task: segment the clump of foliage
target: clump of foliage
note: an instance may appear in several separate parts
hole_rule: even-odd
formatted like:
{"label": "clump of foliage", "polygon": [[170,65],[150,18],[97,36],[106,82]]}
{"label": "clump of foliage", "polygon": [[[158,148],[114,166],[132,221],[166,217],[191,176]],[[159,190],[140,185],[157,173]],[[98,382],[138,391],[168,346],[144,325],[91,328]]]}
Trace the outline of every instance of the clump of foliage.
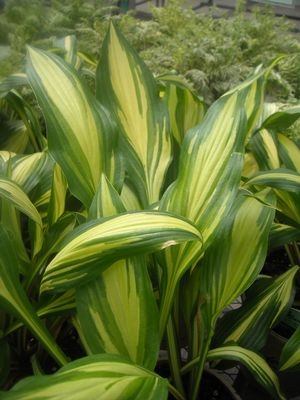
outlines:
{"label": "clump of foliage", "polygon": [[[167,399],[170,394],[177,400],[196,400],[199,396],[205,368],[212,373],[224,370],[223,360],[245,365],[265,391],[275,399],[285,399],[276,373],[300,366],[300,327],[296,330],[283,349],[274,371],[260,353],[271,329],[281,320],[293,301],[300,260],[295,258],[290,269],[276,277],[260,277],[269,246],[292,245],[296,248],[300,237],[300,182],[299,147],[281,133],[300,117],[300,107],[295,107],[281,111],[264,102],[266,83],[272,67],[256,69],[249,78],[220,97],[207,109],[203,102],[178,76],[164,75],[156,79],[116,26],[111,24],[104,40],[94,75],[89,71],[89,78],[94,80],[93,91],[87,85],[82,53],[76,53],[75,37],[66,37],[58,54],[28,47],[26,74],[10,76],[0,84],[3,111],[10,117],[4,120],[0,157],[0,366],[12,366],[0,368],[1,398],[8,400],[54,399],[64,393],[64,398],[93,399]],[[229,313],[221,319],[224,309],[246,293],[242,310]],[[167,351],[168,375],[161,375],[162,355]],[[24,358],[28,369],[22,375],[33,375],[20,381],[19,368]],[[30,93],[39,105],[39,114]]]}

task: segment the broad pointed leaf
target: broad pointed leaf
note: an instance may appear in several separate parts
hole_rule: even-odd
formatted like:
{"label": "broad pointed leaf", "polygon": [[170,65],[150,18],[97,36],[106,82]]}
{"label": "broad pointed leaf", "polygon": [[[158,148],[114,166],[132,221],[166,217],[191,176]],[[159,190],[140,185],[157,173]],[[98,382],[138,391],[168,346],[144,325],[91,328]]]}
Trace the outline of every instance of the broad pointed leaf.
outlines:
{"label": "broad pointed leaf", "polygon": [[171,159],[171,139],[168,129],[168,120],[166,107],[159,95],[158,87],[154,78],[144,63],[129,45],[123,36],[112,23],[102,48],[101,59],[97,70],[96,83],[96,96],[114,112],[122,133],[121,143],[122,151],[126,156],[126,166],[130,183],[134,188],[144,208],[159,200],[167,169]]}
{"label": "broad pointed leaf", "polygon": [[[89,354],[106,353],[119,354],[127,357],[134,362],[150,369],[154,369],[156,363],[159,346],[158,325],[158,312],[151,283],[148,274],[147,265],[145,257],[139,256],[119,260],[97,276],[94,280],[76,289],[77,312],[82,340],[86,347]],[[97,218],[112,215],[125,210],[118,194],[103,176],[96,197],[92,204],[90,212]]]}
{"label": "broad pointed leaf", "polygon": [[[178,178],[165,194],[160,205],[160,209],[176,212],[194,222],[203,235],[204,248],[210,244],[228,212],[237,194],[242,171],[245,143],[258,117],[263,96],[264,80],[264,74],[260,71],[256,76],[225,95],[215,102],[206,113],[202,123],[193,129],[185,136],[182,147]],[[162,331],[173,297],[175,288],[180,278],[188,268],[201,258],[203,249],[199,243],[190,243],[166,251],[165,272],[168,276],[165,280],[168,286],[165,291],[162,315],[161,326]]]}
{"label": "broad pointed leaf", "polygon": [[80,79],[75,69],[56,56],[30,47],[28,53],[28,78],[43,112],[46,121],[49,149],[50,153],[61,167],[67,179],[70,189],[75,196],[82,201],[85,206],[89,206],[98,184],[101,173],[105,171],[109,174],[114,163],[111,158],[115,138],[114,127],[106,111],[100,105]]}
{"label": "broad pointed leaf", "polygon": [[54,374],[49,376],[38,376],[25,379],[21,381],[8,392],[0,391],[0,399],[13,400],[51,400],[62,397],[67,400],[83,400],[87,399],[92,400],[133,400],[131,399],[140,400],[166,400],[168,393],[168,381],[153,373],[128,362],[124,359],[110,355],[97,355],[83,358],[79,360],[72,362]]}
{"label": "broad pointed leaf", "polygon": [[221,318],[217,326],[215,339],[218,345],[233,341],[244,347],[250,348],[254,350],[260,350],[265,343],[270,329],[275,326],[290,307],[294,297],[295,291],[294,282],[295,276],[299,271],[299,267],[295,266],[275,279],[260,280],[251,287],[244,303],[239,309],[230,312]]}
{"label": "broad pointed leaf", "polygon": [[274,372],[263,358],[251,350],[245,349],[239,346],[225,346],[216,349],[210,350],[208,354],[208,360],[213,361],[225,359],[228,360],[234,360],[242,363],[251,372],[253,376],[262,387],[271,394],[273,399],[277,399],[284,400],[285,397],[281,391],[279,382],[278,378]]}
{"label": "broad pointed leaf", "polygon": [[0,177],[0,197],[1,197],[8,201],[13,205],[20,211],[22,212],[38,224],[40,225],[42,224],[40,215],[35,207],[32,203],[27,195],[20,186],[10,179],[5,177]]}
{"label": "broad pointed leaf", "polygon": [[139,212],[135,213],[121,214],[103,221],[95,220],[76,229],[70,236],[68,241],[47,267],[43,277],[41,291],[56,290],[63,290],[91,280],[99,273],[120,259],[142,253],[149,253],[188,240],[200,240],[199,231],[189,222],[179,217],[169,214],[154,212]]}

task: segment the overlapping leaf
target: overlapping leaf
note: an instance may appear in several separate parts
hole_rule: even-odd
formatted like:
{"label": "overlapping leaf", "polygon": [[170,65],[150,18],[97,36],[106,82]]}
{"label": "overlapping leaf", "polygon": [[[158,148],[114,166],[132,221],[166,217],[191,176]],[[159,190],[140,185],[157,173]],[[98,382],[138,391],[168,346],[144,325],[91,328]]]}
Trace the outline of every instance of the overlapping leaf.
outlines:
{"label": "overlapping leaf", "polygon": [[[215,102],[206,113],[202,123],[190,131],[183,141],[178,178],[166,193],[161,202],[160,209],[172,211],[185,216],[197,225],[203,236],[204,247],[209,246],[234,201],[238,191],[243,163],[243,157],[245,142],[257,120],[263,96],[264,82],[264,72],[259,72],[255,77],[250,79]],[[166,262],[167,286],[163,308],[161,326],[165,326],[163,321],[167,314],[174,291],[174,286],[185,271],[202,256],[203,249],[199,243],[182,245],[173,250],[166,251]]]}
{"label": "overlapping leaf", "polygon": [[[80,334],[89,354],[105,353],[118,354],[128,357],[132,361],[149,369],[153,369],[156,363],[159,346],[158,327],[158,312],[151,283],[148,274],[147,263],[145,257],[140,256],[123,259],[116,262],[103,272],[98,274],[94,280],[76,289],[77,317],[79,321]],[[106,179],[102,177],[97,194],[91,206],[90,216],[99,217],[112,215],[125,210],[118,194]]]}
{"label": "overlapping leaf", "polygon": [[281,372],[289,368],[300,368],[300,326],[299,326],[283,347],[279,362]]}
{"label": "overlapping leaf", "polygon": [[36,315],[34,310],[25,293],[23,288],[20,283],[18,278],[19,266],[18,267],[19,261],[15,252],[14,242],[4,227],[0,224],[0,308],[20,319],[28,328],[40,341],[43,345],[56,360],[61,365],[66,364],[66,358],[54,340]]}
{"label": "overlapping leaf", "polygon": [[90,400],[133,400],[131,399],[140,400],[166,400],[168,393],[168,381],[153,373],[128,362],[124,359],[110,355],[98,355],[84,358],[70,363],[51,376],[38,376],[25,379],[21,381],[8,392],[0,391],[0,399],[3,400],[51,400],[62,397],[66,400],[83,400],[88,398]]}
{"label": "overlapping leaf", "polygon": [[130,46],[115,26],[111,25],[102,48],[101,59],[97,70],[96,89],[97,97],[114,112],[122,132],[121,143],[122,151],[125,155],[129,182],[136,192],[143,207],[147,206],[159,200],[166,173],[171,157],[171,140],[168,128],[168,120],[166,107],[159,95],[158,87],[152,74]]}
{"label": "overlapping leaf", "polygon": [[127,257],[143,253],[148,253],[189,240],[200,240],[198,229],[187,221],[179,217],[169,214],[154,212],[138,212],[118,215],[104,220],[95,220],[81,226],[70,235],[69,239],[47,267],[43,277],[41,291],[56,290],[63,290],[91,280],[99,273],[118,260]]}
{"label": "overlapping leaf", "polygon": [[[268,236],[274,216],[274,209],[264,205],[253,197],[247,197],[240,195],[237,199],[228,222],[220,232],[218,237],[207,251],[199,272],[199,290],[201,294],[201,308],[203,319],[207,327],[213,326],[217,318],[224,308],[232,302],[248,288],[254,281],[262,268],[267,252],[268,240]],[[265,194],[265,201],[270,204],[274,203],[274,197],[268,190]]]}
{"label": "overlapping leaf", "polygon": [[235,346],[226,346],[215,349],[209,351],[208,356],[208,360],[212,361],[215,360],[220,360],[224,359],[229,360],[234,360],[240,362],[245,365],[248,370],[249,370],[257,381],[266,391],[270,393],[273,399],[277,399],[284,400],[285,397],[281,391],[279,381],[277,376],[264,359],[253,351],[234,345]]}
{"label": "overlapping leaf", "polygon": [[217,326],[216,335],[216,341],[220,344],[233,341],[238,343],[242,346],[256,350],[260,350],[265,343],[269,330],[276,324],[291,305],[295,295],[294,279],[300,268],[295,266],[275,279],[270,279],[263,281],[261,285],[259,280],[257,284],[252,286],[245,302],[242,307],[237,310],[230,312],[222,318]]}
{"label": "overlapping leaf", "polygon": [[98,185],[101,173],[105,172],[110,176],[114,167],[113,153],[115,136],[114,127],[107,113],[95,99],[80,79],[75,69],[56,56],[30,47],[28,53],[28,78],[39,103],[42,107],[47,126],[48,143],[50,152],[62,169],[66,177],[71,191],[82,201],[85,206],[89,206]]}

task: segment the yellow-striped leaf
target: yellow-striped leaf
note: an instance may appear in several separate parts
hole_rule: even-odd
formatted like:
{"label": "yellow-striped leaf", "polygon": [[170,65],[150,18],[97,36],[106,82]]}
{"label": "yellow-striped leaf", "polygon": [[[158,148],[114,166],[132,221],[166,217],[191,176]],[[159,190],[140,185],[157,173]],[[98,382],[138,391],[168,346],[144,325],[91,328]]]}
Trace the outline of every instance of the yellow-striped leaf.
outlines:
{"label": "yellow-striped leaf", "polygon": [[217,325],[215,342],[221,344],[233,341],[244,347],[250,348],[254,350],[259,350],[263,347],[270,329],[275,325],[290,307],[294,297],[295,291],[294,282],[295,276],[299,271],[299,267],[295,266],[275,279],[259,280],[255,283],[247,293],[246,300],[240,308],[229,313],[222,317]]}
{"label": "yellow-striped leaf", "polygon": [[300,231],[299,227],[295,227],[288,225],[276,223],[277,224],[274,223],[271,230],[270,235],[269,241],[271,250],[272,249],[278,247],[284,246],[285,244],[300,240]]}
{"label": "yellow-striped leaf", "polygon": [[257,173],[254,177],[247,181],[247,185],[252,185],[269,186],[277,189],[299,193],[300,193],[300,174],[294,171],[286,169],[281,169],[279,168],[268,171],[261,172]]}
{"label": "yellow-striped leaf", "polygon": [[35,207],[32,203],[27,195],[20,186],[10,179],[5,177],[0,177],[0,197],[1,197],[8,201],[13,205],[20,211],[22,212],[38,224],[41,225],[42,223],[40,215]]}
{"label": "yellow-striped leaf", "polygon": [[299,106],[295,106],[280,110],[277,111],[268,116],[265,120],[262,125],[262,127],[268,129],[275,130],[276,132],[281,131],[286,129],[294,123],[300,116],[300,106],[298,105]]}
{"label": "yellow-striped leaf", "polygon": [[20,270],[19,261],[15,251],[15,243],[5,228],[0,223],[0,308],[22,321],[23,323],[41,343],[60,365],[63,365],[67,363],[66,358],[53,338],[39,319],[36,314],[19,281],[18,271]]}
{"label": "yellow-striped leaf", "polygon": [[268,392],[272,395],[272,399],[277,399],[284,400],[285,398],[284,394],[281,391],[279,381],[277,376],[264,359],[256,353],[250,350],[243,348],[239,346],[232,345],[230,346],[226,346],[214,349],[209,351],[208,356],[208,360],[215,361],[224,359],[229,360],[234,360],[239,362],[245,365],[245,366],[261,386]]}
{"label": "yellow-striped leaf", "polygon": [[[261,107],[264,85],[264,75],[262,71],[255,76],[222,97],[211,106],[200,124],[193,129],[185,136],[182,147],[178,178],[166,193],[161,202],[160,209],[175,212],[186,217],[195,223],[203,235],[204,248],[208,246],[212,241],[236,197],[242,172],[245,142],[257,120]],[[165,271],[167,275],[167,286],[164,297],[161,326],[162,331],[174,293],[174,287],[183,273],[201,257],[203,250],[199,242],[182,245],[166,251]]]}
{"label": "yellow-striped leaf", "polygon": [[[82,340],[89,354],[105,353],[118,354],[125,356],[132,361],[149,369],[153,369],[156,363],[159,346],[158,325],[158,312],[149,276],[145,257],[139,256],[119,260],[104,271],[96,276],[94,280],[76,289],[77,314]],[[106,178],[102,177],[100,185],[90,210],[90,216],[96,218],[113,215],[125,210],[118,194]]]}
{"label": "yellow-striped leaf", "polygon": [[168,107],[170,118],[170,125],[171,131],[177,143],[181,145],[183,139],[188,130],[199,124],[203,118],[206,108],[204,102],[191,91],[179,78],[172,75],[163,75],[157,79],[163,83],[163,89],[162,96]]}
{"label": "yellow-striped leaf", "polygon": [[255,158],[261,170],[274,169],[281,167],[278,151],[277,141],[275,135],[266,129],[262,129],[253,136],[250,141],[251,151]]}
{"label": "yellow-striped leaf", "polygon": [[53,172],[52,186],[51,191],[51,196],[49,201],[48,214],[47,212],[49,226],[56,222],[63,213],[65,209],[65,200],[67,189],[67,184],[66,179],[59,165],[55,164]]}
{"label": "yellow-striped leaf", "polygon": [[283,348],[281,354],[279,362],[280,370],[283,371],[290,368],[298,368],[299,370],[300,364],[300,325],[286,343]]}
{"label": "yellow-striped leaf", "polygon": [[147,270],[147,264],[142,256],[118,261],[98,276],[98,278],[76,290],[77,311],[84,344],[89,354],[97,354],[102,353],[119,354],[125,356],[132,361],[151,370],[155,367],[157,360],[159,347],[158,326],[158,313],[152,289]]}
{"label": "yellow-striped leaf", "polygon": [[299,174],[300,172],[300,149],[298,145],[294,142],[284,135],[278,133],[279,151],[280,157],[286,168],[297,171]]}
{"label": "yellow-striped leaf", "polygon": [[159,95],[158,87],[154,78],[144,63],[130,46],[116,27],[112,24],[107,35],[102,48],[101,59],[97,70],[96,89],[97,97],[101,99],[102,103],[107,105],[109,109],[114,111],[122,133],[121,143],[122,151],[126,156],[126,166],[129,182],[134,188],[144,208],[159,200],[166,173],[171,157],[171,140],[168,128],[168,120],[166,107]]}
{"label": "yellow-striped leaf", "polygon": [[189,240],[199,240],[200,236],[197,228],[187,221],[179,217],[169,214],[154,212],[139,212],[118,215],[104,220],[95,220],[81,226],[71,234],[68,241],[47,267],[42,282],[41,288],[42,292],[52,290],[63,290],[91,280],[99,273],[118,260],[127,257],[143,253],[148,253]]}
{"label": "yellow-striped leaf", "polygon": [[[263,265],[267,253],[268,241],[268,236],[274,216],[274,210],[252,197],[247,197],[240,195],[237,199],[232,211],[231,217],[220,233],[218,237],[207,251],[199,269],[198,280],[199,293],[201,293],[201,309],[203,317],[206,322],[206,326],[213,326],[217,318],[224,308],[230,304],[252,284],[258,275]],[[275,202],[274,197],[271,192],[267,191],[264,197],[266,203],[271,204]]]}
{"label": "yellow-striped leaf", "polygon": [[111,355],[104,355],[102,354],[83,358],[79,360],[71,362],[65,367],[61,369],[53,375],[36,376],[22,380],[9,391],[0,391],[0,399],[13,400],[51,400],[62,397],[66,400],[83,400],[87,399],[92,400],[133,400],[166,400],[168,395],[168,381],[153,373],[130,363],[125,359]]}
{"label": "yellow-striped leaf", "polygon": [[115,137],[114,126],[106,111],[100,105],[80,79],[75,69],[55,55],[31,48],[28,48],[28,78],[43,112],[47,126],[48,143],[50,153],[61,167],[66,177],[71,191],[85,206],[89,206],[96,191],[101,173],[105,171],[109,176],[113,168],[114,161],[111,160]]}

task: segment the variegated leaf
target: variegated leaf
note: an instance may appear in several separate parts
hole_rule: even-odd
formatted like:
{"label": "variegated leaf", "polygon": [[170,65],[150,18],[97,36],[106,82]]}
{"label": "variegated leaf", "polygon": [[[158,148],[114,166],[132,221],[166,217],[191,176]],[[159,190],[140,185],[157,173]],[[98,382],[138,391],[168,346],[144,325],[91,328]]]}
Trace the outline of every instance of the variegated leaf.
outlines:
{"label": "variegated leaf", "polygon": [[269,186],[274,188],[292,192],[300,193],[300,174],[294,171],[286,169],[282,169],[278,168],[279,169],[273,169],[269,171],[259,172],[253,177],[247,181],[247,186],[252,185]]}
{"label": "variegated leaf", "polygon": [[170,125],[171,131],[177,143],[181,145],[183,139],[187,131],[200,123],[204,116],[206,108],[204,102],[191,91],[183,81],[173,75],[163,75],[157,79],[163,83],[162,96],[168,107],[170,118]]}
{"label": "variegated leaf", "polygon": [[[247,137],[252,131],[258,117],[263,96],[264,82],[264,72],[259,72],[255,77],[250,79],[240,86],[226,94],[214,103],[207,112],[201,124],[194,128],[185,136],[182,147],[178,178],[165,194],[160,205],[160,209],[175,212],[186,217],[195,223],[203,235],[204,248],[209,246],[223,221],[236,197],[240,181],[243,164],[244,148]],[[188,243],[166,251],[165,269],[167,286],[162,304],[161,333],[164,328],[174,294],[174,289],[183,273],[201,257],[203,249],[199,243]]]}
{"label": "variegated leaf", "polygon": [[[207,251],[199,269],[198,280],[198,289],[201,296],[201,309],[202,315],[207,327],[213,327],[216,320],[224,308],[232,302],[248,288],[255,280],[263,266],[267,251],[269,233],[274,216],[275,210],[269,207],[252,197],[247,197],[240,195],[234,204],[231,216],[212,245]],[[274,197],[268,190],[263,197],[266,203],[271,204],[275,202]]]}
{"label": "variegated leaf", "polygon": [[171,139],[168,130],[168,120],[166,107],[159,95],[158,87],[154,78],[144,63],[129,45],[117,28],[112,23],[102,48],[101,61],[98,66],[96,80],[96,90],[97,96],[109,109],[114,111],[122,133],[121,143],[122,151],[126,156],[126,167],[130,184],[136,192],[143,208],[159,200],[167,169],[171,159]]}
{"label": "variegated leaf", "polygon": [[43,324],[38,318],[33,308],[26,295],[24,290],[19,281],[18,272],[20,268],[18,258],[15,252],[14,242],[4,227],[0,223],[0,308],[11,314],[21,320],[24,324],[35,336],[60,365],[63,365],[67,363],[66,357],[61,350]]}
{"label": "variegated leaf", "polygon": [[253,376],[262,387],[268,392],[269,392],[273,399],[285,400],[285,396],[281,391],[279,381],[277,376],[265,360],[260,356],[256,353],[250,350],[238,346],[232,345],[234,346],[226,346],[215,349],[209,351],[208,356],[208,361],[214,361],[226,359],[227,360],[234,360],[239,362],[245,365],[247,369],[251,372]]}
{"label": "variegated leaf", "polygon": [[155,212],[138,212],[134,213],[123,214],[103,220],[95,220],[82,225],[70,235],[69,239],[47,267],[43,277],[41,288],[42,292],[52,290],[60,291],[92,280],[95,276],[118,260],[127,257],[143,253],[150,253],[181,242],[191,240],[200,240],[199,232],[192,224],[182,218],[170,214]]}
{"label": "variegated leaf", "polygon": [[[98,274],[94,280],[76,289],[77,315],[79,322],[79,332],[83,342],[89,354],[105,353],[118,354],[128,357],[132,361],[149,369],[153,369],[156,363],[159,346],[158,327],[158,312],[150,280],[148,274],[146,258],[141,255],[120,260],[116,262],[103,272]],[[89,213],[93,218],[114,215],[125,210],[118,194],[107,179],[103,176]]]}
{"label": "variegated leaf", "polygon": [[75,69],[56,56],[30,47],[28,53],[28,78],[43,112],[46,121],[49,149],[50,153],[61,167],[66,177],[71,191],[85,206],[89,206],[96,191],[101,173],[105,172],[110,176],[111,172],[114,167],[114,162],[112,158],[115,136],[114,126],[106,111],[100,105],[80,79]]}
{"label": "variegated leaf", "polygon": [[48,214],[47,212],[49,226],[53,225],[63,213],[65,209],[65,201],[67,189],[67,182],[62,170],[58,164],[55,164],[53,172],[53,176],[51,192],[51,196],[49,200]]}
{"label": "variegated leaf", "polygon": [[38,224],[41,225],[42,223],[41,218],[37,210],[30,200],[27,195],[20,186],[10,179],[5,177],[0,177],[0,196],[15,206],[18,210],[22,212]]}
{"label": "variegated leaf", "polygon": [[300,368],[300,325],[286,343],[283,348],[281,354],[279,362],[280,370],[284,371],[291,368]]}
{"label": "variegated leaf", "polygon": [[125,359],[111,355],[106,355],[102,354],[83,358],[79,360],[71,362],[65,367],[61,369],[53,375],[37,376],[22,380],[9,391],[0,391],[0,399],[13,400],[52,400],[55,398],[60,398],[78,400],[86,399],[93,400],[133,400],[131,399],[140,400],[166,400],[168,395],[168,381],[153,373],[130,363]]}
{"label": "variegated leaf", "polygon": [[300,116],[300,106],[296,105],[298,106],[293,106],[285,109],[277,110],[266,118],[262,125],[263,128],[269,129],[273,130],[277,132],[282,131],[286,129],[294,123]]}
{"label": "variegated leaf", "polygon": [[280,157],[282,161],[286,168],[288,168],[297,172],[300,174],[300,149],[298,145],[297,147],[297,144],[291,140],[286,136],[282,134],[278,134],[279,151]]}
{"label": "variegated leaf", "polygon": [[299,271],[299,267],[296,266],[291,268],[286,272],[275,279],[260,280],[252,286],[242,307],[227,314],[220,320],[216,330],[215,342],[220,345],[224,343],[233,341],[244,347],[250,348],[254,350],[259,350],[263,347],[270,329],[275,325],[289,308],[294,298],[295,291],[294,282],[295,276]]}
{"label": "variegated leaf", "polygon": [[92,281],[76,290],[77,309],[83,340],[89,354],[109,353],[122,355],[134,362],[151,370],[155,367],[157,361],[159,345],[158,328],[158,317],[157,308],[147,270],[147,266],[144,257],[140,256],[118,261]]}
{"label": "variegated leaf", "polygon": [[269,241],[270,247],[272,249],[276,247],[280,247],[285,245],[285,244],[300,240],[300,231],[299,227],[295,227],[288,225],[276,223],[274,223],[271,229]]}
{"label": "variegated leaf", "polygon": [[279,158],[277,140],[274,134],[269,131],[265,129],[263,129],[258,132],[251,138],[250,143],[251,151],[255,158],[261,170],[274,169],[282,167]]}

